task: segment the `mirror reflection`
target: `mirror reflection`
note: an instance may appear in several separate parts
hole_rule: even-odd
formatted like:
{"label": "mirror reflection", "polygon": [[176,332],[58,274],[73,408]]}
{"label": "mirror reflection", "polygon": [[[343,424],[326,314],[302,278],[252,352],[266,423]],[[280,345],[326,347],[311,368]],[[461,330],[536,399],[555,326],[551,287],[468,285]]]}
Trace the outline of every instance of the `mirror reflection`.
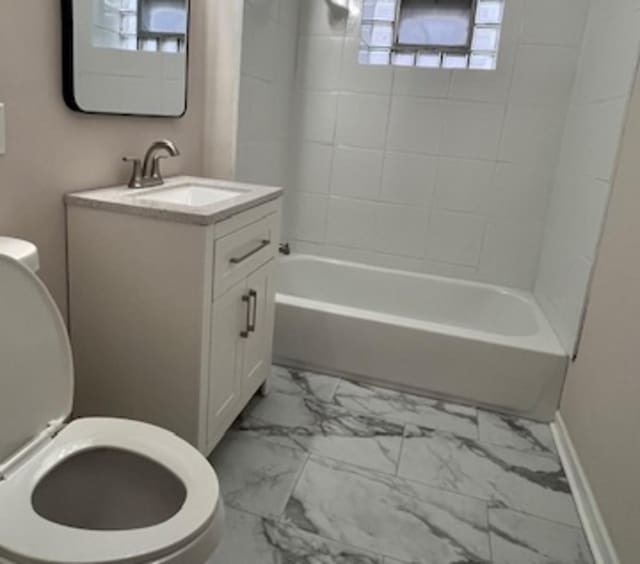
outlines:
{"label": "mirror reflection", "polygon": [[94,6],[94,15],[92,33],[92,42],[95,47],[136,51],[179,53],[186,50],[187,24],[187,8],[185,0],[96,0]]}
{"label": "mirror reflection", "polygon": [[65,49],[64,80],[65,100],[72,109],[83,112],[173,117],[180,117],[186,110],[187,58],[189,18],[189,0],[65,0],[68,4],[64,14],[64,41]]}

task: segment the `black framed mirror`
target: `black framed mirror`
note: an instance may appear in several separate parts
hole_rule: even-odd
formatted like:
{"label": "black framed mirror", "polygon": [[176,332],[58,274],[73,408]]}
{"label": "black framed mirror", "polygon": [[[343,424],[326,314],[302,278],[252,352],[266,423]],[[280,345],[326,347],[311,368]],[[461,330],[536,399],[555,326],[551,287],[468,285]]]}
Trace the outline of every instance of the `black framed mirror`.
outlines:
{"label": "black framed mirror", "polygon": [[190,0],[61,0],[63,31],[63,93],[66,104],[74,111],[89,113],[167,117],[181,117],[187,110],[187,100]]}

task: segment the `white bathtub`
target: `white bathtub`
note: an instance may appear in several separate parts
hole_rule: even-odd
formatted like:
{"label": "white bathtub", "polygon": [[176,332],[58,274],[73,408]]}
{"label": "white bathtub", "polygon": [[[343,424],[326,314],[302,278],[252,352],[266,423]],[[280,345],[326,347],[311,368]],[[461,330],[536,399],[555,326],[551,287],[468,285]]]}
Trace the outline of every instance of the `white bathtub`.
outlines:
{"label": "white bathtub", "polygon": [[567,365],[567,356],[532,295],[501,287],[418,274],[305,255],[293,255],[280,260],[279,269],[274,352],[276,362],[300,368],[347,375],[396,388],[487,407],[543,421],[551,421],[558,405]]}

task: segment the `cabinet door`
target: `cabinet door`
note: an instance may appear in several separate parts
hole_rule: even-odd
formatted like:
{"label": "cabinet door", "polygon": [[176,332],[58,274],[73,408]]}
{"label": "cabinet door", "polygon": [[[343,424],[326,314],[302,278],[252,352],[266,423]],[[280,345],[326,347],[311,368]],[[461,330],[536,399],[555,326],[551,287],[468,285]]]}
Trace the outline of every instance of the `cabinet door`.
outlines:
{"label": "cabinet door", "polygon": [[270,372],[272,352],[275,300],[275,287],[274,283],[275,261],[272,260],[250,275],[247,281],[247,290],[250,296],[252,329],[245,341],[245,346],[242,375],[242,394],[245,401],[251,396],[266,379]]}
{"label": "cabinet door", "polygon": [[208,439],[211,441],[225,431],[237,414],[238,403],[241,399],[242,385],[242,364],[244,345],[241,335],[245,328],[247,316],[246,286],[244,280],[231,288],[214,302],[212,309],[209,375]]}

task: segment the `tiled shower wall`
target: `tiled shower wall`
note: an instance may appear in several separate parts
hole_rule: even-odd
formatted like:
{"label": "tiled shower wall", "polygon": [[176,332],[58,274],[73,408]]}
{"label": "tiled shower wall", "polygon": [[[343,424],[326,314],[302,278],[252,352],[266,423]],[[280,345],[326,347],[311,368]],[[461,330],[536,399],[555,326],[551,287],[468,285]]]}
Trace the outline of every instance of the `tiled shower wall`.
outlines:
{"label": "tiled shower wall", "polygon": [[294,82],[298,21],[298,0],[245,0],[239,102],[239,116],[235,170],[235,176],[238,180],[283,186],[287,184],[288,157],[289,153],[291,112],[295,90]]}
{"label": "tiled shower wall", "polygon": [[552,194],[538,279],[536,285],[536,295],[568,351],[573,349],[580,321],[615,169],[615,160],[637,64],[640,34],[640,4],[626,0],[594,0],[591,6],[576,81],[573,89],[560,157]]}
{"label": "tiled shower wall", "polygon": [[457,71],[357,66],[358,28],[357,3],[353,2],[350,18],[324,0],[300,0],[296,80],[296,116],[291,126],[292,141],[285,207],[285,233],[297,250],[393,267],[480,280],[528,289],[534,286],[551,185],[574,79],[588,5],[584,0],[508,0],[498,71]]}

